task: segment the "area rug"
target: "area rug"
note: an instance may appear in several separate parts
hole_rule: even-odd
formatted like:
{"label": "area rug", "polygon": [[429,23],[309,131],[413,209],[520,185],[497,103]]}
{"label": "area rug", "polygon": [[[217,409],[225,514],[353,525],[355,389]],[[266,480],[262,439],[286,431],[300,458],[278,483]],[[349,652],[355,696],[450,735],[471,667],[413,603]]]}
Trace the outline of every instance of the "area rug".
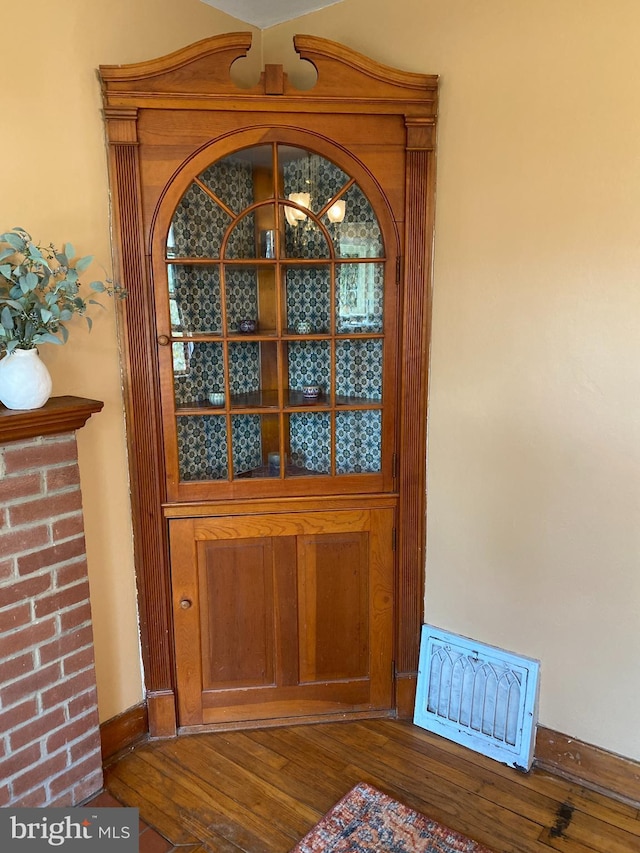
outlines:
{"label": "area rug", "polygon": [[293,849],[290,853],[492,853],[487,848],[413,810],[365,783],[360,783],[344,796]]}

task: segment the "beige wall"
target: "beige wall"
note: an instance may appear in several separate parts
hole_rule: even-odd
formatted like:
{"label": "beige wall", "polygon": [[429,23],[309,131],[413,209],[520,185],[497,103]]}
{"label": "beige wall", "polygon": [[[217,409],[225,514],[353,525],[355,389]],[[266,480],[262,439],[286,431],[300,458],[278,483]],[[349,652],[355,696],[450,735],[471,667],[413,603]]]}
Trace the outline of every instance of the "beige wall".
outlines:
{"label": "beige wall", "polygon": [[295,32],[309,32],[347,44],[389,65],[441,75],[429,440],[426,619],[434,624],[542,660],[540,720],[544,725],[640,760],[640,422],[640,6],[632,0],[401,0],[348,0],[334,7],[266,33],[265,60],[273,62]]}
{"label": "beige wall", "polygon": [[[55,0],[24,0],[16,9],[10,36],[6,30],[2,48],[3,124],[0,134],[0,232],[17,225],[27,228],[36,240],[73,243],[81,254],[93,254],[111,274],[108,183],[100,88],[96,73],[97,65],[133,62],[164,54],[206,36],[239,28],[237,21],[196,0]],[[94,311],[94,328],[89,335],[82,320],[74,318],[67,346],[42,346],[41,353],[53,376],[55,395],[70,394],[103,400],[105,409],[78,432],[78,439],[95,639],[100,716],[103,721],[141,701],[142,693],[123,408],[114,311],[110,303],[105,311]],[[95,265],[91,278],[104,273]]]}
{"label": "beige wall", "polygon": [[[340,41],[392,66],[441,75],[437,219],[428,470],[429,497],[426,616],[432,623],[542,660],[541,723],[608,749],[640,760],[640,632],[637,627],[640,596],[640,346],[640,53],[640,6],[633,0],[426,0],[349,0],[263,33],[265,62],[294,62],[290,35],[302,31]],[[24,0],[20,19],[33,22],[29,54],[20,39],[5,39],[2,63],[5,77],[1,164],[0,228],[21,224],[46,239],[69,239],[101,259],[109,256],[107,179],[96,65],[149,59],[212,33],[249,28],[195,0],[57,0],[53,16],[46,0]],[[107,719],[141,698],[123,423],[115,326],[109,310],[101,314],[90,337],[78,324],[67,347],[42,352],[54,375],[55,391],[105,399],[105,408],[79,435],[95,623],[101,717]]]}

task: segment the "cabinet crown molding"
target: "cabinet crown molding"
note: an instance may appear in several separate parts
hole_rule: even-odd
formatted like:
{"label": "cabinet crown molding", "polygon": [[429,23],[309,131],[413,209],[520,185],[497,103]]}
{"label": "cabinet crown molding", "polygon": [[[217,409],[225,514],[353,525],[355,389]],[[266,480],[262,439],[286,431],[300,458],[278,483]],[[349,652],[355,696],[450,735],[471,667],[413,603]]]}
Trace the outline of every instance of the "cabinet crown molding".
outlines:
{"label": "cabinet crown molding", "polygon": [[318,102],[329,101],[333,110],[339,110],[340,103],[360,101],[369,112],[374,104],[383,111],[397,112],[399,102],[406,102],[407,113],[436,116],[438,76],[405,71],[380,63],[342,44],[315,36],[300,34],[294,36],[293,42],[300,59],[313,65],[317,73],[316,83],[308,89],[297,89],[280,65],[266,65],[258,83],[250,88],[239,87],[231,77],[231,67],[236,60],[246,57],[252,44],[252,34],[248,32],[234,32],[207,38],[158,58],[137,63],[121,65],[100,65],[99,72],[103,87],[106,107],[124,107],[154,101],[171,99],[170,108],[206,108],[207,101],[214,110],[232,95],[236,109],[239,102],[250,102],[252,110],[256,108],[258,99],[266,99],[263,108],[272,109],[273,96],[277,94],[277,109],[283,109],[283,100]]}

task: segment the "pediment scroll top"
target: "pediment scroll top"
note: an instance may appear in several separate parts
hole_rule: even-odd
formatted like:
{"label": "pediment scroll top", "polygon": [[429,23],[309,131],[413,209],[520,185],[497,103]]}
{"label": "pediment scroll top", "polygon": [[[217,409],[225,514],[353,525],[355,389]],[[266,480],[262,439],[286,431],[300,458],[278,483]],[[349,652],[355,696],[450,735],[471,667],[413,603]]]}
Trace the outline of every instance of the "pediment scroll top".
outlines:
{"label": "pediment scroll top", "polygon": [[314,36],[298,35],[293,38],[291,55],[283,64],[267,64],[261,67],[260,52],[252,50],[252,33],[237,32],[207,38],[159,58],[127,65],[99,66],[105,103],[114,106],[129,106],[155,99],[220,99],[240,96],[244,99],[268,96],[282,96],[286,98],[329,99],[334,102],[376,100],[391,103],[400,101],[430,104],[429,111],[433,112],[437,94],[437,76],[404,71],[383,65],[343,45]]}

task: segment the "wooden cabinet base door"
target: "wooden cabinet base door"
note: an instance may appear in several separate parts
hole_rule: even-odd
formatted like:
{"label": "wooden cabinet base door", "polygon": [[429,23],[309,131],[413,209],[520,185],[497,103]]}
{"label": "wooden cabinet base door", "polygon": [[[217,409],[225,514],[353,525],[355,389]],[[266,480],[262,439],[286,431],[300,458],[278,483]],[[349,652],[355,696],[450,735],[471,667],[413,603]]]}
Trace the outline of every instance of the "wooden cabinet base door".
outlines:
{"label": "wooden cabinet base door", "polygon": [[223,723],[252,722],[282,718],[392,709],[393,703],[393,560],[392,545],[393,509],[338,511],[171,520],[170,529],[179,719],[180,727]]}

